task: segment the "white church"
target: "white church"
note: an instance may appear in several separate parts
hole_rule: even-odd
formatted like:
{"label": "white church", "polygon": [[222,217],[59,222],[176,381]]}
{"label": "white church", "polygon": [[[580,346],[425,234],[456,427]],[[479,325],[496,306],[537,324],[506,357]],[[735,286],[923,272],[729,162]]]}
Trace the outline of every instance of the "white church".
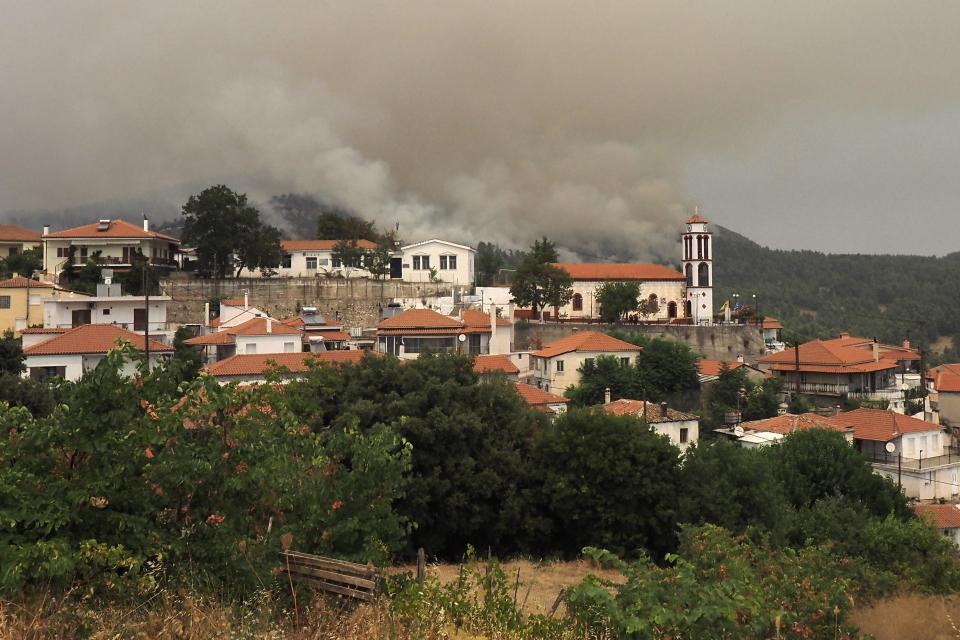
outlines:
{"label": "white church", "polygon": [[569,303],[557,309],[544,309],[544,318],[588,322],[600,319],[600,306],[596,299],[596,289],[605,282],[636,282],[640,284],[642,299],[656,303],[656,312],[637,319],[644,321],[705,325],[713,324],[713,243],[708,221],[697,212],[687,220],[682,235],[681,272],[666,266],[647,263],[557,263],[556,265],[569,273],[572,279],[573,295]]}

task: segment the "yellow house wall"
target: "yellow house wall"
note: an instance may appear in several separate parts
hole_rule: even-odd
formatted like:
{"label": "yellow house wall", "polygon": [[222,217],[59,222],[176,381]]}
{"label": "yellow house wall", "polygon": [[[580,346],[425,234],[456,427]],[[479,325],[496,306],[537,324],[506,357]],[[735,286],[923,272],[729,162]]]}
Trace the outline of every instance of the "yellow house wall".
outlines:
{"label": "yellow house wall", "polygon": [[10,309],[0,309],[0,333],[11,330],[17,333],[24,328],[34,325],[43,325],[43,301],[50,298],[55,290],[51,288],[36,288],[30,287],[30,297],[34,303],[29,305],[29,317],[27,313],[27,288],[10,288],[0,289],[0,296],[10,296],[11,300]]}

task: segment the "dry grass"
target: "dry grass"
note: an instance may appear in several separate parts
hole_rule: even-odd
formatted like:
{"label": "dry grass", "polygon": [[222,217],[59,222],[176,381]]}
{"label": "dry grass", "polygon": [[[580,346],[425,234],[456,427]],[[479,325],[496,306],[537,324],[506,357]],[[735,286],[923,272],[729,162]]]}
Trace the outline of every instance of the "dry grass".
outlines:
{"label": "dry grass", "polygon": [[[505,574],[515,582],[519,568],[519,585],[517,589],[517,606],[521,607],[524,614],[545,614],[549,612],[561,590],[577,584],[589,573],[601,578],[616,582],[624,582],[624,577],[618,572],[600,567],[594,563],[583,560],[568,562],[537,562],[526,560],[503,562],[501,566]],[[428,564],[427,573],[436,577],[443,583],[454,582],[458,579],[459,564]],[[416,566],[405,566],[396,570],[415,572]]]}
{"label": "dry grass", "polygon": [[880,601],[872,606],[856,609],[851,617],[851,622],[860,628],[861,632],[879,640],[960,640],[960,596],[943,597],[908,594]]}

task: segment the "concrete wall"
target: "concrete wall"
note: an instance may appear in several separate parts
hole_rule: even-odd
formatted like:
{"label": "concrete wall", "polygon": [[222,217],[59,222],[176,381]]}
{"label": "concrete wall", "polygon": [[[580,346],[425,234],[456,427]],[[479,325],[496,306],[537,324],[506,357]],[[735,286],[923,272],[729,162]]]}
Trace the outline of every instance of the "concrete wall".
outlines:
{"label": "concrete wall", "polygon": [[249,304],[279,319],[294,314],[298,306],[316,306],[328,322],[349,327],[374,327],[380,319],[381,308],[395,298],[422,298],[453,295],[453,289],[463,289],[446,283],[413,283],[391,280],[304,278],[271,278],[229,279],[221,281],[197,279],[186,273],[178,273],[169,280],[161,282],[162,293],[172,298],[167,310],[167,322],[183,324],[198,324],[203,322],[204,303],[213,298],[242,298],[245,291],[249,291]]}
{"label": "concrete wall", "polygon": [[[623,329],[629,332],[642,333],[648,336],[685,342],[695,352],[708,359],[725,360],[735,360],[738,354],[742,354],[747,361],[753,361],[763,353],[763,341],[758,328],[739,325],[694,326],[690,325],[623,325]],[[522,350],[535,348],[571,334],[576,330],[604,330],[607,325],[586,325],[541,323],[519,324],[515,330],[515,350]]]}

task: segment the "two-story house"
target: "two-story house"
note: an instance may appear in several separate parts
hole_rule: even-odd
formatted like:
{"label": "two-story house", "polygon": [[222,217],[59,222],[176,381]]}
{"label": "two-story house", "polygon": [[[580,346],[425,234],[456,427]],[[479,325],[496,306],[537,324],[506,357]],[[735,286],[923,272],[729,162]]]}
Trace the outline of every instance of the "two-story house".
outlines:
{"label": "two-story house", "polygon": [[876,472],[901,485],[905,496],[925,500],[954,497],[960,493],[960,457],[949,436],[941,426],[891,411],[863,408],[843,413],[836,417],[853,425],[854,445],[871,464]]}
{"label": "two-story house", "polygon": [[588,331],[578,331],[569,336],[556,340],[529,354],[534,383],[543,390],[562,395],[570,387],[580,383],[580,369],[586,361],[603,356],[617,357],[625,367],[636,363],[636,358],[641,353],[642,348],[600,332]]}
{"label": "two-story house", "polygon": [[41,246],[41,234],[35,231],[17,225],[9,224],[0,224],[0,259],[19,254],[31,249]]}
{"label": "two-story house", "polygon": [[430,309],[408,309],[381,321],[376,330],[378,352],[392,354],[403,359],[415,359],[424,351],[443,351],[477,355],[509,352],[512,330],[510,321],[496,316],[495,310],[488,314],[475,310],[464,309],[459,317],[444,315]]}
{"label": "two-story house", "polygon": [[252,355],[259,354],[303,353],[302,332],[298,329],[284,324],[270,317],[256,317],[234,326],[219,326],[216,331],[185,340],[185,344],[205,349],[205,362],[212,363],[240,354]]}
{"label": "two-story house", "polygon": [[852,337],[844,333],[837,338],[829,340],[816,340],[798,345],[780,352],[766,354],[758,358],[758,366],[780,381],[785,392],[803,394],[821,406],[832,406],[845,398],[863,402],[886,403],[891,410],[903,413],[905,409],[905,378],[897,373],[912,368],[919,359],[919,354],[906,344],[898,346],[883,344],[868,339]]}
{"label": "two-story house", "polygon": [[[52,329],[30,335],[30,345],[24,348],[26,371],[23,375],[36,379],[57,377],[70,381],[79,380],[85,371],[92,369],[112,350],[120,343],[128,343],[141,351],[145,351],[146,340],[142,334],[133,333],[115,325],[103,324],[88,324],[69,329]],[[150,365],[155,366],[174,352],[172,345],[150,340]],[[136,372],[137,362],[127,362],[123,371],[125,375],[131,376]]]}
{"label": "two-story house", "polygon": [[927,388],[929,407],[934,421],[947,427],[953,429],[960,427],[960,364],[948,363],[930,369],[927,373]]}
{"label": "two-story house", "polygon": [[119,219],[102,219],[95,223],[55,232],[45,225],[42,236],[44,252],[43,264],[45,273],[55,277],[69,269],[85,266],[90,259],[99,265],[120,270],[131,268],[136,257],[142,255],[152,266],[169,269],[176,269],[180,243],[178,239],[150,230],[148,219],[144,218],[142,227]]}

